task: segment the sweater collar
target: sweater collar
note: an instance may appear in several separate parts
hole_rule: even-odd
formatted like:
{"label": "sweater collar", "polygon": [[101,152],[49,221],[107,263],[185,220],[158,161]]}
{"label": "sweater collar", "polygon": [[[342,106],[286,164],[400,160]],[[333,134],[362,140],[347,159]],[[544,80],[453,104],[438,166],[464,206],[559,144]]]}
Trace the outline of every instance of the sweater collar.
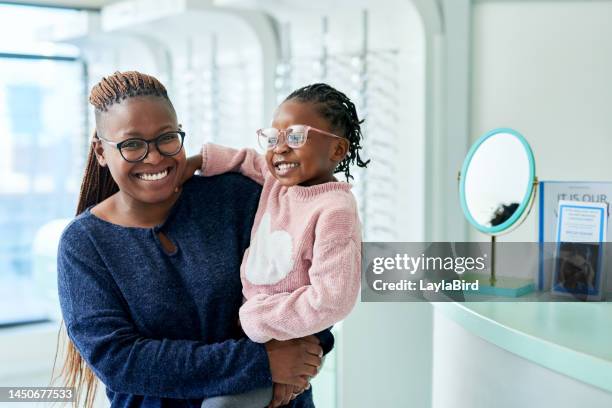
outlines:
{"label": "sweater collar", "polygon": [[311,186],[302,186],[296,185],[287,188],[289,196],[293,199],[303,201],[307,201],[325,193],[333,191],[350,191],[352,185],[346,182],[331,181],[333,182],[329,182]]}

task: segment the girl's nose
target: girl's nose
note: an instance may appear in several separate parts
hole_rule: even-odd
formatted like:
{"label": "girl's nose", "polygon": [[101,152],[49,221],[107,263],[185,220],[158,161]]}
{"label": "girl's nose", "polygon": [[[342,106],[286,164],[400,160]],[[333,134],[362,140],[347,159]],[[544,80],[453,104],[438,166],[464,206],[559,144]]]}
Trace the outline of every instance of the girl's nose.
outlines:
{"label": "girl's nose", "polygon": [[288,151],[289,149],[288,144],[287,146],[286,140],[285,138],[281,138],[278,142],[278,143],[273,149],[274,153],[283,153]]}

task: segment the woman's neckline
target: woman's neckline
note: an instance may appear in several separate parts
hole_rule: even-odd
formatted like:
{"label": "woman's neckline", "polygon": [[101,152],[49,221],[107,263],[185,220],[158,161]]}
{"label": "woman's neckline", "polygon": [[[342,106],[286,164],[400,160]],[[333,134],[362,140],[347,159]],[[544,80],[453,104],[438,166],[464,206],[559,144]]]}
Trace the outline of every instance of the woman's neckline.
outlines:
{"label": "woman's neckline", "polygon": [[143,231],[152,231],[150,230],[158,231],[166,225],[170,219],[174,216],[179,205],[182,201],[183,193],[184,188],[182,188],[179,194],[179,196],[171,207],[165,220],[160,223],[150,227],[132,226],[123,225],[110,221],[106,219],[102,218],[91,211],[97,204],[89,207],[84,211],[92,218],[101,223],[112,226],[116,228],[128,230]]}

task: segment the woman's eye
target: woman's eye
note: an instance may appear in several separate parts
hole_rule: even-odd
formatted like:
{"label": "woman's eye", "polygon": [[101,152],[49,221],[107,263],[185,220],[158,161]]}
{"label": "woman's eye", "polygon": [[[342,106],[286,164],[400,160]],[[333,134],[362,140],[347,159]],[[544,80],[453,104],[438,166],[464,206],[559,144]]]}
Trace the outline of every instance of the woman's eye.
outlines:
{"label": "woman's eye", "polygon": [[159,139],[159,143],[170,143],[176,140],[177,138],[177,136],[173,134],[167,134],[169,135],[164,135]]}
{"label": "woman's eye", "polygon": [[142,148],[142,143],[141,143],[137,141],[127,141],[121,145],[121,148],[124,149],[134,150]]}

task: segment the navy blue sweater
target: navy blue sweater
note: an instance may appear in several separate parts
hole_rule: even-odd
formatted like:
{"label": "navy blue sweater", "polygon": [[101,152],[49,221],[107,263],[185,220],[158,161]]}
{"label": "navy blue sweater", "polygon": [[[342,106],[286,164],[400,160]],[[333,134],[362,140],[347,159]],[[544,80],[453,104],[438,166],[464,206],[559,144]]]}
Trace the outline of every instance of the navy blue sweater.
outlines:
{"label": "navy blue sweater", "polygon": [[[88,364],[105,385],[113,407],[199,407],[204,397],[239,393],[272,385],[268,358],[264,346],[242,336],[236,321],[242,301],[239,268],[244,251],[249,245],[250,233],[260,194],[260,186],[238,174],[227,174],[211,178],[194,177],[187,182],[165,222],[153,228],[122,227],[100,219],[87,210],[72,221],[61,236],[58,257],[58,282],[61,307],[68,335]],[[160,230],[173,242],[177,250],[172,254],[165,253],[157,235]],[[311,392],[307,392],[293,402],[292,407],[313,407]],[[334,337],[327,331],[319,334],[324,350],[330,351]]]}

